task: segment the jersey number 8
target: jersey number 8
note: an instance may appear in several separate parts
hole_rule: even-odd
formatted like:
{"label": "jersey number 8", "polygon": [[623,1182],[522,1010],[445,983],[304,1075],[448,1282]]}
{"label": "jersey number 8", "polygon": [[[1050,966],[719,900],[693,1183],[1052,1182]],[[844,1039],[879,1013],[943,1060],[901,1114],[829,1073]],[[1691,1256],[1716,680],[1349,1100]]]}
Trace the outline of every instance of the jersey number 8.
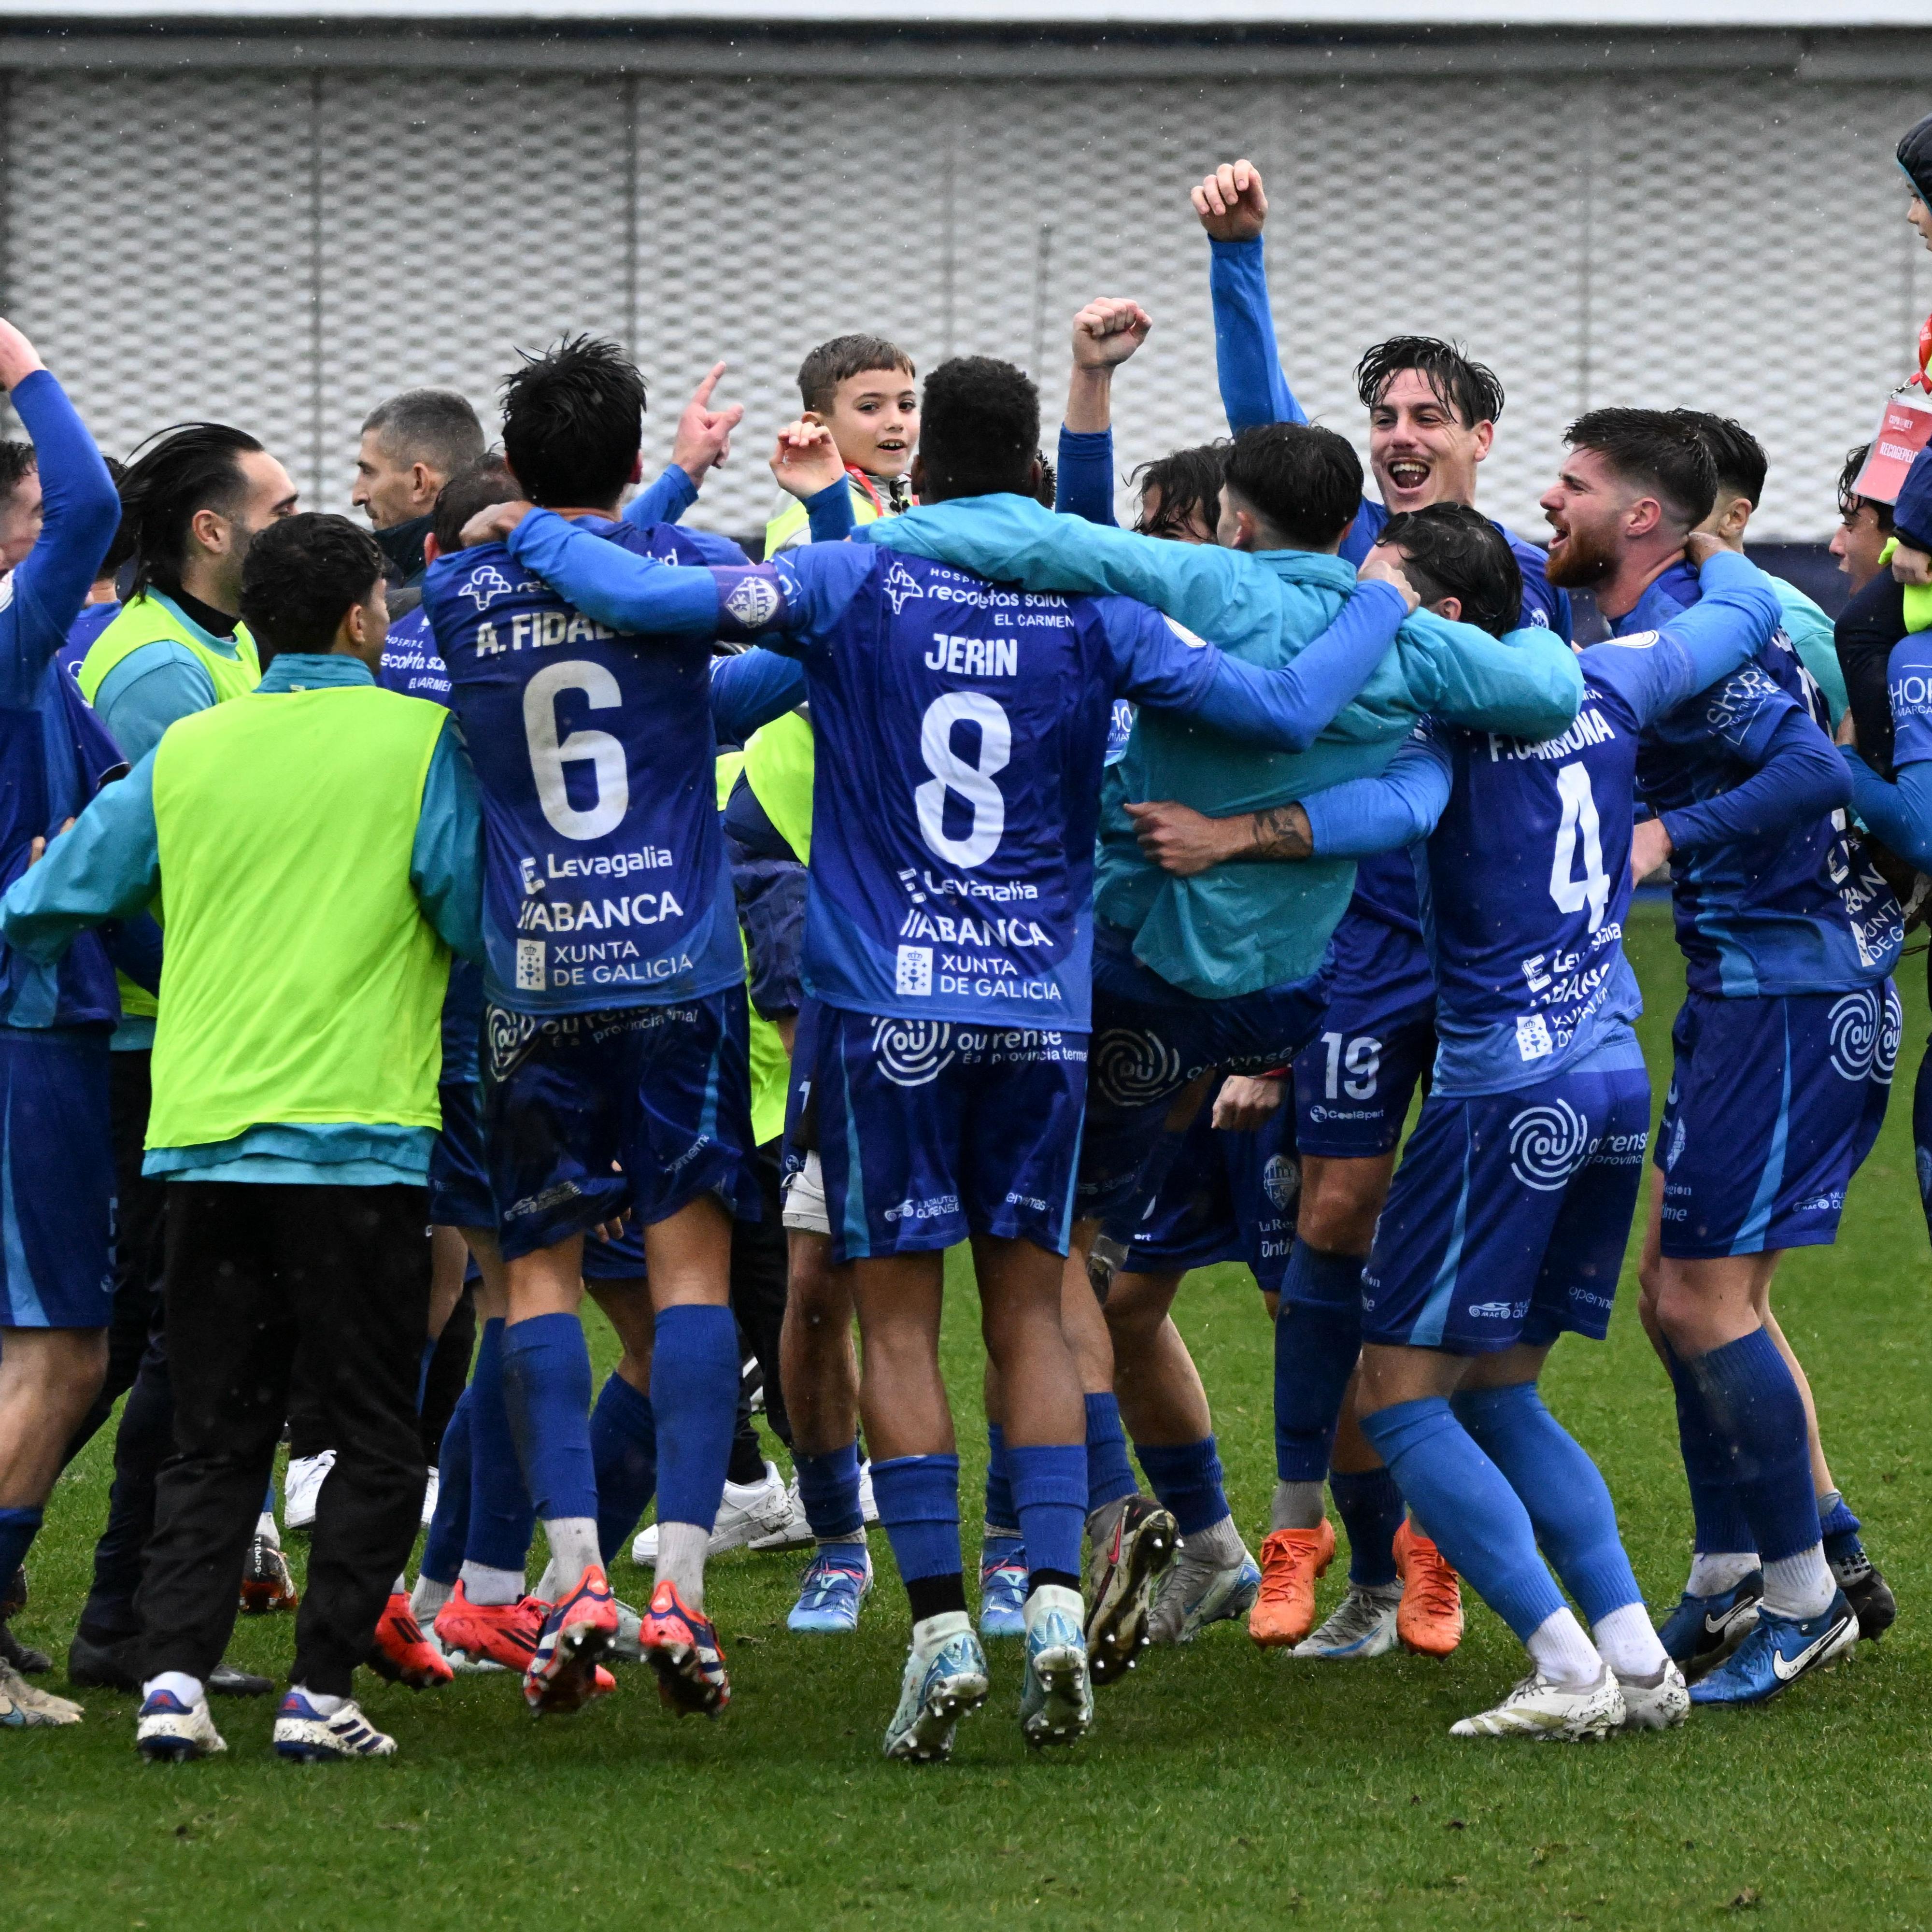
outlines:
{"label": "jersey number 8", "polygon": [[[992,698],[976,692],[952,692],[935,699],[923,715],[920,742],[922,760],[933,777],[914,788],[914,800],[920,830],[928,847],[941,858],[964,869],[982,864],[997,850],[1005,827],[1004,801],[994,777],[1009,764],[1012,748],[1010,724],[1002,707]],[[952,742],[954,727],[964,722],[979,728],[979,761],[969,764],[956,753]],[[952,837],[944,826],[946,800],[949,791],[965,802],[970,815],[963,837]]]}

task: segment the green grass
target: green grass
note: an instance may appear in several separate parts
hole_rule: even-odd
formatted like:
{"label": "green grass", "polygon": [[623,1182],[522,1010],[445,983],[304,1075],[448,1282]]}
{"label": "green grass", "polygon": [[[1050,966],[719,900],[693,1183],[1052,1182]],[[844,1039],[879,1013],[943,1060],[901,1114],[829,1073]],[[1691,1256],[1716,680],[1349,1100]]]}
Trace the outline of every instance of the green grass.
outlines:
{"label": "green grass", "polygon": [[[1521,1659],[1506,1630],[1479,1605],[1454,1658],[1322,1667],[1257,1652],[1238,1628],[1222,1628],[1186,1652],[1158,1653],[1101,1701],[1096,1736],[1070,1756],[1030,1756],[1012,1715],[1018,1674],[1010,1646],[995,1654],[995,1694],[946,1768],[910,1772],[878,1758],[907,1627],[882,1537],[874,1541],[883,1586],[856,1640],[799,1639],[783,1629],[796,1560],[737,1553],[716,1566],[711,1589],[734,1672],[734,1704],[717,1725],[673,1722],[634,1671],[612,1700],[572,1720],[533,1724],[507,1678],[470,1678],[428,1696],[369,1684],[368,1709],[401,1744],[393,1762],[298,1771],[271,1760],[268,1703],[219,1706],[228,1756],[181,1768],[144,1768],[131,1751],[132,1700],[94,1692],[80,1730],[0,1736],[0,1928],[392,1928],[398,1932],[504,1925],[736,1927],[1202,1926],[1917,1926],[1932,1920],[1929,1505],[1916,1425],[1927,1387],[1927,1254],[1909,1131],[1911,1047],[1882,1140],[1854,1186],[1841,1246],[1795,1256],[1781,1278],[1778,1305],[1817,1389],[1828,1454],[1904,1606],[1893,1634],[1767,1709],[1696,1718],[1681,1732],[1575,1749],[1451,1741],[1448,1725],[1507,1688]],[[1606,1471],[1638,1572],[1654,1605],[1675,1600],[1689,1546],[1670,1394],[1638,1328],[1628,1274],[1607,1344],[1559,1348],[1546,1381],[1552,1402]],[[1232,1268],[1193,1276],[1176,1310],[1212,1396],[1238,1520],[1256,1534],[1271,1483],[1269,1334],[1249,1276]],[[104,1437],[63,1480],[36,1554],[26,1637],[63,1650],[104,1508],[109,1459]],[[1664,919],[1642,909],[1630,943],[1652,1003],[1645,1042],[1660,1072],[1682,974]],[[974,1495],[979,1364],[970,1287],[962,1275],[948,1318],[948,1363]],[[264,1672],[286,1666],[288,1623],[244,1623],[230,1654]],[[1913,959],[1900,974],[1912,1042],[1926,1034],[1923,976]]]}

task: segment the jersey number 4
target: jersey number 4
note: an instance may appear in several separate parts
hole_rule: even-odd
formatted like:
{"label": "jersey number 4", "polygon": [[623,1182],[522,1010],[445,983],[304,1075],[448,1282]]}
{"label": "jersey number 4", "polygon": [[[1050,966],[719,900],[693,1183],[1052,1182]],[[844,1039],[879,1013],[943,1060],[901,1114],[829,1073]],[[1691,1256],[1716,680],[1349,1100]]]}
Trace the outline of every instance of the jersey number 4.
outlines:
{"label": "jersey number 4", "polygon": [[[1594,933],[1603,922],[1611,886],[1604,866],[1600,821],[1586,767],[1580,760],[1562,766],[1556,775],[1562,812],[1556,838],[1550,880],[1550,894],[1558,910],[1568,914],[1588,910],[1588,930]],[[1582,877],[1575,876],[1580,845],[1583,866]]]}
{"label": "jersey number 4", "polygon": [[[548,664],[530,679],[524,690],[523,710],[526,742],[538,800],[546,820],[562,836],[577,841],[598,839],[618,827],[628,809],[628,772],[624,748],[619,740],[608,732],[592,730],[575,730],[559,740],[556,699],[564,691],[579,692],[592,710],[616,710],[622,705],[622,694],[614,676],[604,667],[589,661],[566,661]],[[594,783],[593,800],[582,809],[572,803],[566,784],[567,767],[572,764],[589,764]]]}

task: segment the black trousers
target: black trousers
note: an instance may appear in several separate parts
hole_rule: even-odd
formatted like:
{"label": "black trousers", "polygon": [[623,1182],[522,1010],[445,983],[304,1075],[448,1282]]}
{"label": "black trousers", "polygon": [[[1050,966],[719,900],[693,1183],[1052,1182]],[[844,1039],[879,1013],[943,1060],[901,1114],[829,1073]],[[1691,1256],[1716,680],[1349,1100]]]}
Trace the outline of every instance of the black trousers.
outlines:
{"label": "black trousers", "polygon": [[136,1606],[143,1636],[143,1676],[176,1670],[205,1680],[220,1659],[237,1613],[237,1580],[281,1432],[297,1352],[326,1416],[338,1459],[320,1499],[290,1680],[323,1694],[346,1695],[415,1538],[426,1474],[415,1412],[430,1287],[425,1189],[178,1181],[170,1184],[165,1312],[175,1398],[175,1449],[159,1474],[155,1528]]}

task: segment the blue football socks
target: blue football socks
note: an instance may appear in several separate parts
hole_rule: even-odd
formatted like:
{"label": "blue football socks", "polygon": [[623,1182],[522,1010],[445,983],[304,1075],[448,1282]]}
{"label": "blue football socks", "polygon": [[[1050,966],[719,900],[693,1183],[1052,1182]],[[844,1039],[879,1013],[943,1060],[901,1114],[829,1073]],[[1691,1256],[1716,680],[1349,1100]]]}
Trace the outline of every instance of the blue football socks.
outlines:
{"label": "blue football socks", "polygon": [[598,1505],[588,1428],[592,1374],[583,1330],[575,1315],[558,1312],[505,1325],[501,1345],[505,1403],[518,1456],[538,1517],[543,1520],[595,1519]]}
{"label": "blue football socks", "polygon": [[[1084,1507],[1088,1513],[1136,1493],[1138,1487],[1130,1461],[1117,1400],[1111,1392],[1084,1396],[1085,1420]],[[1010,1467],[1013,1451],[1006,1450]]]}
{"label": "blue football socks", "polygon": [[1227,1518],[1230,1513],[1224,1491],[1222,1467],[1218,1456],[1216,1438],[1211,1435],[1198,1442],[1178,1445],[1136,1444],[1136,1452],[1155,1496],[1174,1516],[1178,1532],[1184,1538],[1198,1536]]}
{"label": "blue football socks", "polygon": [[1274,1335],[1274,1414],[1278,1478],[1285,1482],[1320,1482],[1326,1477],[1340,1406],[1360,1351],[1360,1277],[1363,1258],[1318,1251],[1297,1240],[1285,1273]]}
{"label": "blue football socks", "polygon": [[1694,1549],[1700,1553],[1745,1552],[1756,1549],[1754,1535],[1733,1483],[1732,1449],[1713,1424],[1696,1376],[1673,1350],[1666,1356],[1675,1394],[1680,1443],[1694,1517]]}
{"label": "blue football socks", "polygon": [[1393,1551],[1393,1540],[1404,1518],[1402,1494],[1386,1467],[1361,1472],[1331,1472],[1328,1483],[1350,1545],[1349,1579],[1352,1585],[1365,1588],[1387,1588],[1397,1582],[1397,1571]]}
{"label": "blue football socks", "polygon": [[794,1460],[804,1514],[815,1538],[820,1541],[848,1540],[862,1532],[863,1523],[860,1481],[860,1465],[856,1440],[820,1456],[794,1450]]}
{"label": "blue football socks", "polygon": [[1064,1581],[1078,1588],[1082,1534],[1088,1506],[1089,1449],[1078,1444],[1007,1446],[1006,1455],[1028,1567],[1036,1582]]}
{"label": "blue football socks", "polygon": [[1567,1606],[1539,1554],[1528,1513],[1506,1478],[1458,1421],[1446,1398],[1432,1396],[1395,1405],[1360,1419],[1363,1432],[1387,1463],[1402,1493],[1427,1522],[1431,1536],[1448,1559],[1525,1642],[1551,1616]]}
{"label": "blue football socks", "polygon": [[1003,1428],[999,1424],[989,1422],[987,1426],[988,1451],[985,1488],[985,1521],[988,1530],[1017,1539],[1018,1531],[1017,1512],[1013,1503]]}
{"label": "blue football socks", "polygon": [[44,1510],[38,1507],[29,1508],[0,1508],[0,1586],[10,1582],[15,1571],[23,1564],[29,1548],[43,1524]]}
{"label": "blue football socks", "polygon": [[607,1572],[622,1552],[650,1502],[657,1481],[656,1424],[651,1400],[614,1370],[604,1384],[590,1420],[590,1439],[598,1495],[597,1534]]}
{"label": "blue football socks", "polygon": [[1755,1546],[1767,1564],[1792,1556],[1821,1543],[1821,1533],[1810,1470],[1807,1427],[1802,1399],[1794,1378],[1768,1332],[1761,1328],[1686,1362],[1714,1431],[1730,1450],[1732,1483]]}
{"label": "blue football socks", "polygon": [[505,1390],[504,1365],[505,1322],[494,1318],[484,1324],[466,1399],[469,1408],[470,1496],[464,1556],[466,1560],[494,1570],[522,1571],[533,1534],[536,1514],[511,1426]]}
{"label": "blue football socks", "polygon": [[727,1306],[684,1304],[664,1309],[656,1316],[650,1401],[656,1420],[658,1520],[699,1526],[709,1535],[721,1503],[736,1421],[741,1366],[735,1318]]}
{"label": "blue football socks", "polygon": [[472,1400],[472,1390],[464,1388],[446,1426],[441,1445],[436,1503],[424,1541],[418,1573],[435,1583],[452,1587],[458,1579],[465,1555],[470,1510],[472,1463],[470,1424]]}
{"label": "blue football socks", "polygon": [[1624,1550],[1608,1489],[1594,1462],[1549,1412],[1534,1382],[1460,1392],[1452,1400],[1453,1412],[1480,1449],[1501,1472],[1528,1513],[1537,1544],[1591,1624],[1627,1605],[1642,1604],[1642,1594]]}
{"label": "blue football socks", "polygon": [[916,1622],[946,1610],[964,1609],[958,1510],[958,1457],[955,1454],[874,1460],[871,1467],[875,1501]]}

